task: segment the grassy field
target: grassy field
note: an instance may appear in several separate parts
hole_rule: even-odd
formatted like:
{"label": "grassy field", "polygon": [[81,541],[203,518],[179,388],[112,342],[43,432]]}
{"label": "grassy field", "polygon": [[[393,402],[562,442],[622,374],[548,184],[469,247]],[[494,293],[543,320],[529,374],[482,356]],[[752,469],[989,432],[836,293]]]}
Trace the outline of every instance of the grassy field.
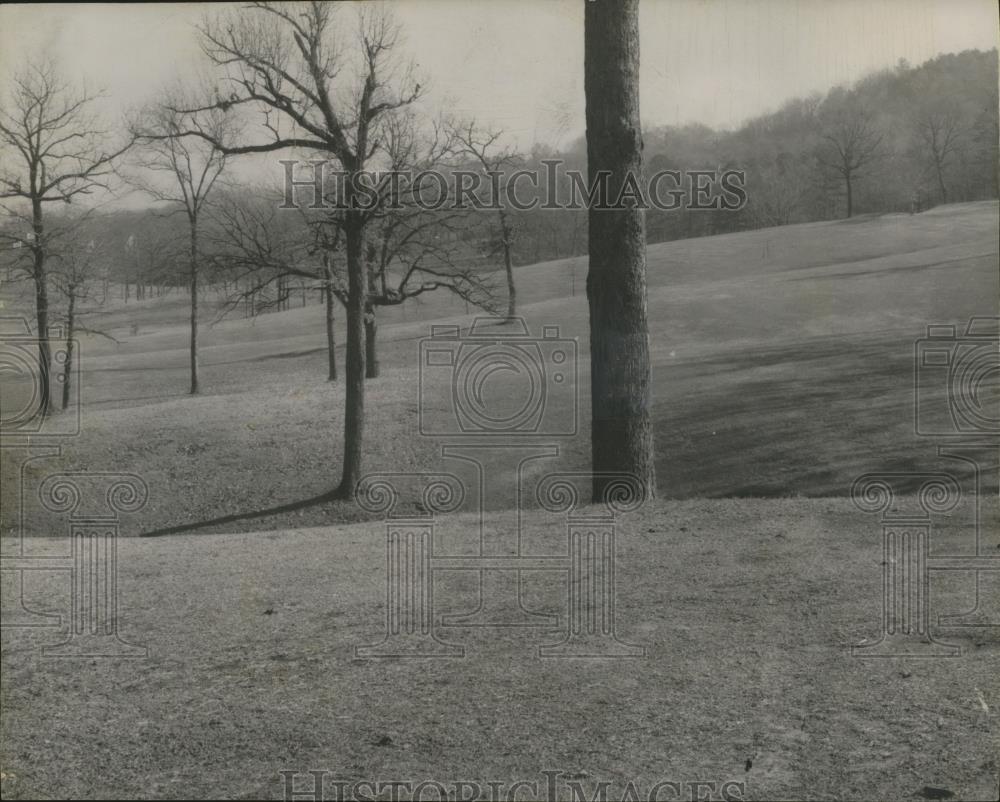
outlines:
{"label": "grassy field", "polygon": [[[648,251],[659,491],[664,498],[844,496],[855,476],[867,470],[914,470],[937,465],[934,444],[913,434],[913,347],[931,323],[954,323],[961,329],[972,315],[995,315],[1000,284],[997,203],[946,206],[918,215],[890,215],[817,223],[656,245]],[[293,504],[328,492],[339,481],[343,386],[326,382],[322,306],[314,305],[250,319],[228,319],[205,330],[202,337],[202,396],[188,397],[184,298],[172,295],[165,304],[149,301],[110,309],[105,324],[122,343],[92,338],[82,343],[83,434],[64,446],[61,458],[34,462],[33,469],[48,471],[53,463],[76,469],[134,471],[154,489],[138,529],[153,531]],[[417,436],[417,343],[433,322],[470,323],[459,300],[439,294],[421,305],[388,310],[380,326],[382,377],[371,382],[365,470],[421,470],[435,466],[441,440]],[[566,397],[554,415],[579,415],[580,435],[558,440],[561,468],[585,469],[589,452],[585,257],[518,269],[521,311],[536,334],[547,324],[580,341],[576,410]],[[230,531],[353,520],[354,506],[326,503],[204,529]],[[13,512],[6,512],[2,531],[11,532]],[[44,526],[29,523],[29,533],[43,533]]]}
{"label": "grassy field", "polygon": [[[853,659],[848,646],[878,635],[881,595],[879,526],[845,499],[665,501],[622,519],[618,566],[618,629],[622,640],[647,647],[645,660],[537,660],[535,647],[559,639],[544,631],[450,630],[444,638],[467,647],[464,660],[354,660],[354,648],[381,640],[385,581],[382,527],[363,525],[266,533],[126,540],[121,543],[122,637],[150,648],[149,660],[56,660],[39,658],[38,646],[61,639],[50,629],[4,635],[3,789],[5,798],[281,798],[281,770],[329,769],[329,781],[436,779],[442,781],[542,781],[542,770],[560,770],[584,783],[612,782],[609,799],[619,799],[628,780],[647,790],[661,780],[744,783],[743,799],[914,799],[930,786],[967,800],[996,799],[1000,734],[1000,643],[982,630],[941,631],[937,637],[965,648],[960,659]],[[526,597],[534,609],[560,614],[561,584],[550,577],[527,580]],[[476,603],[470,583],[435,586],[438,612],[465,611]],[[935,614],[970,608],[969,583],[935,584]],[[526,531],[536,553],[557,550],[562,528],[532,513]],[[60,584],[33,579],[26,600],[35,609],[59,612]],[[936,532],[935,546],[946,552],[967,548],[968,530]],[[446,537],[467,535],[473,519],[452,515],[437,530]],[[988,518],[996,532],[996,505]]]}
{"label": "grassy field", "polygon": [[[743,799],[997,799],[1000,768],[1000,650],[995,627],[935,628],[935,636],[964,648],[960,659],[855,659],[849,647],[880,632],[882,548],[879,522],[844,498],[860,472],[956,469],[913,429],[913,348],[930,322],[963,325],[973,315],[995,315],[1000,287],[997,203],[981,203],[667,243],[648,249],[659,498],[619,524],[618,634],[648,651],[642,661],[538,660],[534,652],[553,632],[454,629],[446,639],[466,646],[466,658],[452,661],[357,661],[354,648],[379,641],[384,614],[384,532],[351,504],[317,501],[339,479],[342,384],[326,382],[322,308],[317,305],[212,326],[203,332],[203,395],[188,397],[183,296],[112,307],[103,322],[121,342],[83,341],[82,431],[55,456],[4,450],[2,533],[12,536],[23,513],[25,541],[4,538],[3,554],[64,555],[65,521],[40,513],[32,488],[54,470],[134,471],[150,485],[149,504],[123,521],[123,539],[118,550],[122,637],[149,647],[149,660],[56,660],[39,657],[39,646],[61,640],[56,629],[4,629],[0,771],[4,798],[281,798],[280,770],[327,769],[334,780],[543,781],[542,770],[560,770],[593,794],[593,784],[608,781],[617,800],[630,779],[645,792],[659,781],[743,783]],[[443,295],[385,315],[380,330],[383,374],[369,382],[366,471],[457,470],[439,451],[442,440],[418,435],[417,346],[432,322],[470,325],[463,305]],[[520,268],[521,310],[536,334],[550,324],[579,341],[578,392],[558,398],[553,415],[578,417],[580,435],[551,440],[560,450],[544,469],[585,469],[589,452],[585,258]],[[67,615],[66,577],[37,571],[24,584],[24,604],[36,611]],[[967,504],[949,520],[935,522],[933,554],[970,554],[975,527]],[[960,571],[932,584],[933,617],[974,607],[971,578]],[[524,540],[538,553],[558,553],[566,546],[563,525],[529,507]],[[435,614],[466,611],[475,605],[474,573],[458,572],[435,595]],[[531,608],[562,615],[564,585],[543,573],[525,586]],[[436,524],[443,541],[468,545],[475,520],[465,511]],[[981,554],[1000,548],[1000,507],[985,500]],[[501,484],[511,466],[485,459],[487,472]],[[20,600],[4,572],[4,614]],[[997,594],[994,576],[982,579],[980,594]],[[430,394],[431,407],[439,412],[447,399]]]}

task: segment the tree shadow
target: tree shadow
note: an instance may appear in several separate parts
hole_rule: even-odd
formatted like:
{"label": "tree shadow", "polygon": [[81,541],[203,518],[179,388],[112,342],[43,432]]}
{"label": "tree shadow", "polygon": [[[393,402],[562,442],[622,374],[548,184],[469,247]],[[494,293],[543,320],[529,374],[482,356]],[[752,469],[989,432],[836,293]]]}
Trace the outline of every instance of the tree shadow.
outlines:
{"label": "tree shadow", "polygon": [[141,533],[137,537],[153,537],[184,533],[207,527],[223,525],[242,521],[294,512],[328,502],[345,500],[338,490],[334,489],[313,497],[273,507],[260,510],[231,514],[210,519],[172,526]]}

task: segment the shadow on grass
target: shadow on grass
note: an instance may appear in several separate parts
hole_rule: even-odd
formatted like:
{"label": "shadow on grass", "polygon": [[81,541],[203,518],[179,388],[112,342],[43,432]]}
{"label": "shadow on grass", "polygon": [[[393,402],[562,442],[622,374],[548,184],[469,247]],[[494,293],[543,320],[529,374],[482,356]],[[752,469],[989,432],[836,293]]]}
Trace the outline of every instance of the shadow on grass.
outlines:
{"label": "shadow on grass", "polygon": [[189,392],[178,392],[174,393],[164,393],[155,395],[123,398],[112,398],[96,400],[89,402],[88,406],[98,407],[102,405],[117,404],[121,405],[128,404],[136,404],[142,402],[158,402],[175,398],[183,398],[188,396]]}
{"label": "shadow on grass", "polygon": [[155,537],[182,533],[208,527],[225,525],[237,522],[294,512],[329,502],[346,500],[335,489],[322,494],[302,500],[260,510],[231,514],[210,519],[158,529],[141,533],[137,537]]}

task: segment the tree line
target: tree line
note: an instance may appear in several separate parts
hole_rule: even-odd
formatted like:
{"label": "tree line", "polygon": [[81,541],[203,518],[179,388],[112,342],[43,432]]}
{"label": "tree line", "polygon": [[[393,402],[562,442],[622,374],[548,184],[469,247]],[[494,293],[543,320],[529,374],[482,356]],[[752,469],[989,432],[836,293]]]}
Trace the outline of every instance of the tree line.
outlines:
{"label": "tree line", "polygon": [[[923,211],[939,204],[1000,198],[998,67],[997,49],[942,55],[914,67],[902,59],[895,67],[870,74],[854,84],[787,101],[780,108],[749,120],[731,130],[717,130],[702,124],[648,127],[643,131],[645,174],[663,170],[743,170],[746,174],[747,204],[737,211],[680,208],[671,212],[652,208],[647,213],[647,242],[652,243],[874,213]],[[509,212],[514,265],[584,255],[587,251],[587,210],[517,210]],[[562,149],[542,145],[517,156],[519,167],[544,172],[543,160],[557,159],[568,169],[587,170],[586,140],[582,138]],[[499,239],[489,219],[479,219],[483,238]]]}

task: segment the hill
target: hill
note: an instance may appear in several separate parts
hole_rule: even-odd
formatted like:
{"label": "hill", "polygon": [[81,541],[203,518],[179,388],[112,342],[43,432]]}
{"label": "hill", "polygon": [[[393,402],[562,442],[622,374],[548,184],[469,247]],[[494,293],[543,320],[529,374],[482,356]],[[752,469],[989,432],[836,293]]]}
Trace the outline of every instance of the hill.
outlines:
{"label": "hill", "polygon": [[[855,476],[867,470],[908,470],[939,467],[934,443],[913,434],[913,348],[928,324],[951,323],[963,330],[970,316],[996,316],[998,292],[998,211],[996,201],[940,207],[920,215],[895,214],[783,227],[653,245],[648,254],[659,488],[662,498],[745,496],[836,496],[845,494]],[[162,320],[132,337],[122,317],[120,346],[94,338],[82,343],[83,433],[65,448],[61,464],[97,470],[132,470],[144,476],[155,491],[140,528],[152,530],[309,500],[330,489],[338,476],[342,389],[325,381],[322,311],[318,305],[207,327],[202,338],[203,396],[186,396],[186,334],[179,304],[176,321]],[[393,310],[380,327],[383,377],[371,381],[366,470],[422,470],[440,466],[439,440],[417,436],[417,343],[433,323],[472,321],[455,300],[442,295],[423,305]],[[517,272],[523,313],[536,335],[548,324],[579,341],[579,366],[576,399],[580,435],[557,441],[561,455],[552,465],[584,469],[588,460],[587,310],[583,289],[586,259],[528,265]],[[253,519],[252,528],[280,526],[283,520],[318,524],[357,516],[354,506],[323,504]],[[573,395],[556,399],[555,415],[574,414]],[[251,525],[237,521],[224,524],[230,531]]]}

